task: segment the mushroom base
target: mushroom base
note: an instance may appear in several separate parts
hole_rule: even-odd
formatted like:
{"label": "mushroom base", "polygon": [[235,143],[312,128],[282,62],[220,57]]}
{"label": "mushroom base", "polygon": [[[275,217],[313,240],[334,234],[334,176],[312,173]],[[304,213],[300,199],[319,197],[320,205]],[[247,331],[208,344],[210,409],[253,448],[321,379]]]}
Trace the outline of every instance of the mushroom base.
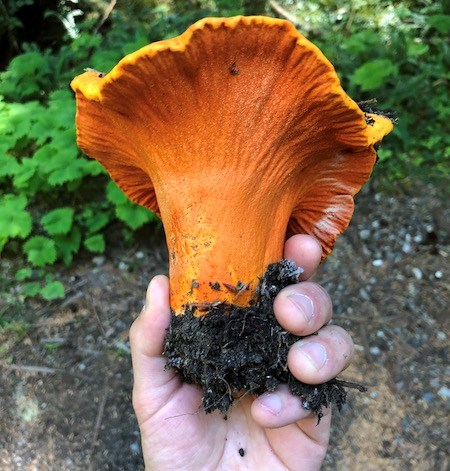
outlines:
{"label": "mushroom base", "polygon": [[317,414],[320,420],[322,408],[334,404],[340,409],[346,400],[345,386],[353,386],[363,391],[363,387],[335,379],[319,385],[310,385],[300,382],[292,375],[287,367],[287,356],[290,346],[300,338],[285,331],[276,321],[273,310],[273,300],[281,289],[298,281],[298,270],[292,262],[285,260],[269,266],[258,286],[256,300],[252,306],[242,307],[226,304],[212,305],[207,315],[196,317],[191,309],[187,310],[184,315],[173,316],[166,337],[164,353],[167,359],[167,368],[175,368],[186,383],[199,385],[203,391],[203,409],[208,413],[218,410],[225,414],[232,403],[244,394],[259,394],[276,389],[279,384],[286,383],[293,394],[300,397],[305,407]]}

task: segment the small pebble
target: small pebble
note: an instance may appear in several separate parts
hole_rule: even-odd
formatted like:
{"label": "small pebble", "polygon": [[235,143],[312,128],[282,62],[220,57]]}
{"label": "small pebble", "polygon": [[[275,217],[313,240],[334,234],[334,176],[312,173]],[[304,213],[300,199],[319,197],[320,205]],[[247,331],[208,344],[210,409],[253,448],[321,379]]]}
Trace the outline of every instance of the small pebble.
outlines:
{"label": "small pebble", "polygon": [[441,398],[445,400],[449,400],[450,398],[450,388],[449,388],[446,386],[442,386],[438,391],[437,393]]}
{"label": "small pebble", "polygon": [[423,400],[428,404],[432,402],[434,396],[433,393],[429,392],[425,392],[422,397]]}
{"label": "small pebble", "polygon": [[445,340],[447,339],[447,335],[442,331],[438,331],[436,334],[437,339],[440,340]]}
{"label": "small pebble", "polygon": [[434,273],[435,278],[440,279],[443,277],[443,272],[439,270]]}
{"label": "small pebble", "polygon": [[128,265],[125,262],[121,261],[120,263],[119,261],[118,268],[121,270],[126,270],[128,269]]}
{"label": "small pebble", "polygon": [[372,265],[375,267],[379,267],[383,265],[384,261],[380,259],[377,259],[372,261]]}
{"label": "small pebble", "polygon": [[366,229],[364,229],[360,231],[359,235],[361,240],[367,240],[369,239],[371,234],[370,230]]}
{"label": "small pebble", "polygon": [[133,442],[130,446],[130,449],[132,453],[136,454],[140,453],[140,448],[138,443],[137,442]]}
{"label": "small pebble", "polygon": [[376,391],[374,391],[370,393],[370,397],[373,399],[377,398],[378,394]]}
{"label": "small pebble", "polygon": [[423,273],[419,268],[415,267],[412,268],[412,273],[413,273],[416,279],[421,280],[423,277]]}
{"label": "small pebble", "polygon": [[103,265],[105,261],[105,257],[103,256],[97,256],[93,258],[92,261],[95,265],[99,266]]}
{"label": "small pebble", "polygon": [[361,298],[362,299],[366,301],[370,301],[370,296],[366,289],[360,287],[359,294]]}
{"label": "small pebble", "polygon": [[410,253],[412,248],[410,243],[408,242],[404,242],[402,246],[402,248],[403,252],[408,253]]}
{"label": "small pebble", "polygon": [[430,385],[431,387],[436,389],[439,388],[440,384],[440,379],[438,378],[432,378],[430,381]]}
{"label": "small pebble", "polygon": [[370,348],[370,352],[372,355],[376,355],[377,356],[381,354],[381,350],[376,346]]}

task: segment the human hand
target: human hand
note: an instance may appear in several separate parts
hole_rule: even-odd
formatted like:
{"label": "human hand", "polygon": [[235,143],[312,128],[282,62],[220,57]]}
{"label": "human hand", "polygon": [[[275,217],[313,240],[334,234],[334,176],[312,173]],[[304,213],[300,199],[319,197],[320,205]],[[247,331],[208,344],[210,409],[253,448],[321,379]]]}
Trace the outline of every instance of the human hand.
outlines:
{"label": "human hand", "polygon": [[[162,354],[166,329],[171,321],[168,278],[157,275],[151,282],[147,291],[146,306],[131,327],[130,338],[134,375],[133,403],[141,433],[144,460],[147,468],[159,471],[174,470],[274,470],[283,469],[309,471],[319,469],[326,453],[330,431],[331,411],[327,409],[318,425],[316,416],[303,408],[301,400],[290,394],[286,385],[281,385],[276,391],[256,397],[248,395],[236,401],[229,411],[227,420],[217,411],[207,414],[200,410],[202,391],[196,386],[183,383],[174,370],[164,370],[166,360]],[[332,305],[329,296],[319,285],[306,281],[319,266],[322,251],[317,241],[309,236],[296,234],[286,242],[284,256],[304,269],[300,283],[287,287],[280,292],[274,302],[274,312],[281,326],[296,335],[305,337],[291,347],[288,357],[288,365],[293,375],[304,383],[319,384],[332,379],[348,366],[353,354],[353,343],[348,334],[340,327],[327,324],[332,316]]]}

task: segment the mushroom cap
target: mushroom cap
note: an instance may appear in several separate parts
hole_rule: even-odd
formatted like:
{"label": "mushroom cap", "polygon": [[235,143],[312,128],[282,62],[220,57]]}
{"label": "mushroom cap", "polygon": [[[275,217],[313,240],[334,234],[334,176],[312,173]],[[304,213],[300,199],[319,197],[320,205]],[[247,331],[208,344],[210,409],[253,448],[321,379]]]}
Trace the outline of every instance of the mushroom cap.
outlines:
{"label": "mushroom cap", "polygon": [[322,244],[324,256],[330,253],[336,238],[347,227],[353,212],[353,197],[370,175],[376,159],[375,144],[392,129],[391,120],[375,114],[366,124],[365,114],[343,90],[333,67],[320,50],[304,37],[287,21],[264,17],[235,17],[231,18],[207,18],[197,22],[179,37],[151,44],[125,57],[106,75],[89,71],[75,78],[71,84],[77,98],[77,138],[79,146],[85,153],[101,162],[121,189],[134,201],[160,214],[167,187],[174,191],[186,180],[201,182],[208,186],[209,177],[218,184],[234,179],[249,182],[261,193],[273,185],[293,195],[282,202],[289,206],[290,216],[286,234],[307,233],[314,235]]}

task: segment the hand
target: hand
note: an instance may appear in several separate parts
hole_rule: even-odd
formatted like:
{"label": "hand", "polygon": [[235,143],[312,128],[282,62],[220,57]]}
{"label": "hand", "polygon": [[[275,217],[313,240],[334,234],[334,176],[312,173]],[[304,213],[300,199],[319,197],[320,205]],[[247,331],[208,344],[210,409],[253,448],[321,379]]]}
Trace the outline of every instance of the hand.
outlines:
{"label": "hand", "polygon": [[[133,404],[140,427],[144,459],[147,469],[160,471],[173,470],[276,470],[283,469],[307,471],[320,469],[328,445],[331,411],[325,409],[323,419],[317,425],[317,417],[304,409],[299,398],[291,395],[284,384],[275,391],[255,398],[249,395],[235,402],[229,411],[227,420],[219,413],[206,414],[199,409],[203,392],[197,387],[183,383],[174,370],[164,371],[166,360],[162,355],[165,331],[170,322],[169,293],[168,278],[157,275],[149,285],[145,307],[130,329],[130,337],[134,374]],[[274,302],[274,309],[278,322],[287,330],[299,336],[309,336],[297,342],[291,347],[288,357],[288,365],[293,375],[305,383],[318,384],[332,379],[348,366],[353,353],[353,341],[342,328],[327,324],[332,314],[331,300],[323,288],[311,282],[304,281],[281,290]],[[309,236],[296,234],[286,242],[285,256],[304,269],[302,280],[308,280],[320,263],[321,249],[317,241]],[[310,335],[319,330],[319,335]]]}

